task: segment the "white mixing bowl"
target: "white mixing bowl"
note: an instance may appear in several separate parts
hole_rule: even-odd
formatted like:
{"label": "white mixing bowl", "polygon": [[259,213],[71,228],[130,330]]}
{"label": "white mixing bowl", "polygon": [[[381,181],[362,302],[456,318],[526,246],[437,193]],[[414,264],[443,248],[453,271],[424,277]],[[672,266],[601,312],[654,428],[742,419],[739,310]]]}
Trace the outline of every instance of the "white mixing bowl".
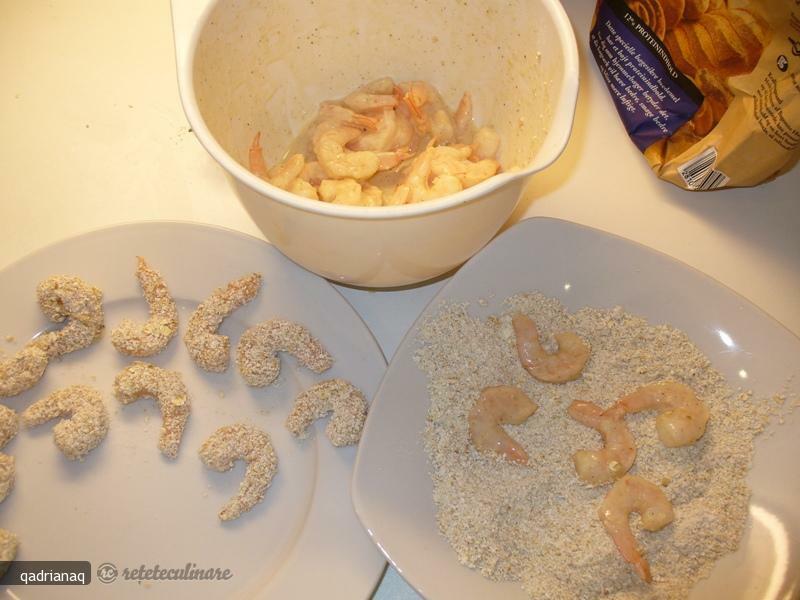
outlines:
{"label": "white mixing bowl", "polygon": [[[291,259],[310,270],[335,281],[369,287],[403,286],[429,279],[458,266],[488,242],[512,213],[527,177],[553,163],[566,145],[572,125],[578,86],[578,58],[575,38],[566,14],[557,0],[466,1],[438,0],[173,0],[172,4],[180,93],[187,117],[202,145],[231,175],[242,203],[269,240]],[[259,130],[269,165],[281,158],[291,140],[315,114],[320,101],[342,97],[365,82],[388,75],[397,81],[425,80],[438,87],[448,105],[455,106],[464,90],[472,93],[477,124],[493,126],[502,137],[500,160],[505,172],[462,192],[432,201],[393,207],[360,207],[331,204],[299,197],[269,184],[247,171],[247,152],[254,133]]]}

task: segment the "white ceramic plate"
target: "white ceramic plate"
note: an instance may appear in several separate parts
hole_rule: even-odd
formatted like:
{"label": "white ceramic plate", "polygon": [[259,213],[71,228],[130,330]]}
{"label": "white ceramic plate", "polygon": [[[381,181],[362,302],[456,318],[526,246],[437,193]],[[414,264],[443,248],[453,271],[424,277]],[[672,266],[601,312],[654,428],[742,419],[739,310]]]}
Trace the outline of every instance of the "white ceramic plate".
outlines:
{"label": "white ceramic plate", "polygon": [[[230,231],[205,226],[174,223],[144,223],[106,229],[61,242],[28,256],[0,273],[0,347],[11,353],[49,324],[34,301],[37,282],[52,274],[74,274],[103,289],[107,329],[100,341],[49,366],[43,379],[31,390],[2,402],[19,411],[55,389],[72,384],[90,384],[103,392],[112,417],[108,438],[81,463],[68,462],[53,445],[50,424],[20,434],[3,450],[17,459],[17,486],[0,508],[0,525],[20,536],[19,560],[90,560],[94,571],[90,587],[58,587],[59,597],[174,598],[270,597],[275,598],[365,598],[372,592],[385,562],[359,524],[348,493],[356,448],[335,449],[323,434],[324,423],[317,423],[310,439],[300,443],[283,426],[295,395],[316,381],[331,377],[346,377],[371,398],[386,367],[383,357],[368,329],[342,297],[326,281],[299,268],[267,243]],[[181,337],[192,309],[216,287],[251,271],[261,272],[264,281],[259,297],[224,321],[221,331],[231,337],[233,348],[246,327],[276,316],[304,323],[335,357],[334,368],[317,376],[283,354],[280,379],[268,388],[247,388],[233,364],[225,374],[206,374],[191,362],[180,337],[151,362],[181,372],[190,394],[192,411],[176,461],[165,460],[156,447],[161,415],[153,402],[142,400],[124,408],[111,396],[113,378],[131,359],[122,356],[110,345],[109,332],[123,317],[146,318],[146,307],[134,275],[136,254],[144,256],[164,277],[179,306]],[[250,422],[269,432],[279,459],[279,470],[263,502],[237,520],[222,524],[217,517],[218,508],[237,491],[245,468],[241,461],[228,473],[211,472],[196,455],[201,442],[220,426],[240,421]],[[233,578],[223,582],[125,581],[122,569],[140,567],[180,568],[188,564],[232,570]],[[53,587],[12,588],[16,598],[52,598]],[[100,563],[112,563],[120,573],[114,583],[103,584],[96,577]],[[3,341],[13,335],[17,343]]]}
{"label": "white ceramic plate", "polygon": [[[668,257],[631,242],[589,228],[553,219],[535,218],[516,225],[471,259],[437,295],[400,345],[374,399],[360,447],[353,480],[353,499],[357,514],[373,538],[402,576],[425,597],[437,599],[526,598],[519,584],[494,583],[458,563],[454,552],[437,528],[428,463],[421,439],[429,404],[424,373],[413,363],[418,323],[436,312],[441,302],[470,302],[472,313],[484,317],[503,310],[502,300],[516,293],[535,290],[560,299],[568,308],[621,306],[656,323],[669,323],[685,331],[730,381],[766,395],[774,393],[787,385],[795,393],[800,392],[800,340],[738,295],[704,275]],[[800,409],[771,437],[759,438],[751,481],[751,524],[738,552],[719,561],[711,578],[696,585],[692,598],[789,598],[798,588],[800,571],[800,471],[795,464],[800,453]],[[486,299],[485,307],[475,301]]]}

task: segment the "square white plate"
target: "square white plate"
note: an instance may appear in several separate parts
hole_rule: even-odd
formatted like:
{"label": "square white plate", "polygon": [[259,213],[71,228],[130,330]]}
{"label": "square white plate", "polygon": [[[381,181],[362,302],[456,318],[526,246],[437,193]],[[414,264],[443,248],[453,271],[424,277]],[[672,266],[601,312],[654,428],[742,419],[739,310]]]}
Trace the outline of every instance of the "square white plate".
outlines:
{"label": "square white plate", "polygon": [[[0,271],[0,347],[10,354],[41,330],[52,326],[36,306],[36,283],[53,274],[75,274],[103,290],[107,330],[98,342],[50,364],[42,380],[28,392],[1,401],[18,411],[55,390],[73,384],[91,385],[101,391],[112,418],[107,438],[82,462],[68,462],[52,443],[52,422],[19,434],[2,451],[17,457],[17,486],[0,506],[0,526],[19,535],[18,560],[89,560],[94,567],[90,586],[0,588],[11,597],[28,598],[146,597],[150,599],[247,597],[364,599],[372,592],[385,563],[354,516],[349,491],[356,448],[334,448],[323,433],[326,420],[316,422],[307,441],[293,438],[283,424],[297,394],[315,382],[334,377],[347,378],[371,398],[385,370],[385,359],[368,329],[344,299],[328,282],[298,267],[266,242],[231,231],[183,223],[140,223],[96,231],[49,246]],[[206,373],[192,363],[181,338],[192,310],[216,288],[253,271],[262,273],[263,283],[259,296],[224,320],[220,331],[230,337],[232,350],[246,327],[279,316],[305,324],[334,357],[334,367],[319,376],[299,366],[294,358],[282,353],[279,381],[266,388],[247,388],[233,363],[224,374]],[[162,274],[179,308],[180,331],[161,354],[143,360],[181,372],[189,393],[192,409],[176,460],[163,458],[156,447],[161,418],[154,401],[144,399],[124,407],[112,397],[112,380],[132,359],[119,354],[110,344],[110,331],[125,317],[144,320],[147,312],[134,271],[138,254]],[[240,460],[230,472],[218,473],[205,468],[196,454],[202,442],[219,427],[241,421],[261,427],[270,435],[279,461],[278,471],[262,502],[236,520],[221,523],[216,515],[221,505],[237,491],[245,468]],[[228,581],[137,581],[124,579],[124,569],[149,568],[180,569],[189,562],[200,568],[230,569],[234,576]],[[100,563],[113,563],[118,573],[115,582],[102,584],[96,574]],[[17,343],[2,341],[12,335]]]}
{"label": "square white plate", "polygon": [[[546,217],[526,220],[501,235],[465,265],[436,296],[406,336],[392,360],[373,402],[359,450],[353,481],[353,500],[358,516],[378,546],[405,579],[423,596],[436,599],[527,598],[517,583],[494,583],[460,564],[445,538],[438,533],[429,469],[422,439],[429,404],[426,375],[413,362],[419,323],[436,313],[442,302],[469,302],[471,313],[483,317],[504,311],[503,300],[515,294],[534,290],[559,299],[570,311],[586,306],[611,308],[618,305],[655,323],[668,323],[685,331],[729,381],[765,396],[783,390],[800,393],[800,340],[745,299],[701,273],[666,256],[629,241],[589,228]],[[691,598],[781,598],[790,596],[800,583],[800,469],[796,468],[800,450],[800,409],[770,436],[758,439],[754,464],[748,480],[753,490],[749,527],[738,552],[719,560],[711,577],[695,586]]]}

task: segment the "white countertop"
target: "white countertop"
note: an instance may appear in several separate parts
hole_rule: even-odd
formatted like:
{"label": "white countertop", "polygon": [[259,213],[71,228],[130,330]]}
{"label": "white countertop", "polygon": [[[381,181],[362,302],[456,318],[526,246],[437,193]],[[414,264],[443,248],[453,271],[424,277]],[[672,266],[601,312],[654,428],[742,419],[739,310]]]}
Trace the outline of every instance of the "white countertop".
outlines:
{"label": "white countertop", "polygon": [[[0,268],[51,242],[106,225],[139,220],[172,219],[211,223],[263,237],[239,203],[223,170],[206,153],[189,130],[178,98],[169,4],[159,0],[129,3],[109,0],[74,0],[62,2],[0,0]],[[658,180],[626,136],[588,51],[587,37],[593,2],[572,0],[565,3],[576,31],[582,59],[581,89],[573,135],[564,155],[549,169],[534,178],[513,219],[544,215],[581,223],[640,242],[701,270],[747,298],[800,336],[800,169],[760,187],[699,194],[683,191]],[[409,326],[443,283],[439,282],[413,289],[376,292],[339,288],[372,329],[389,359]],[[384,600],[417,597],[390,568],[375,597]]]}

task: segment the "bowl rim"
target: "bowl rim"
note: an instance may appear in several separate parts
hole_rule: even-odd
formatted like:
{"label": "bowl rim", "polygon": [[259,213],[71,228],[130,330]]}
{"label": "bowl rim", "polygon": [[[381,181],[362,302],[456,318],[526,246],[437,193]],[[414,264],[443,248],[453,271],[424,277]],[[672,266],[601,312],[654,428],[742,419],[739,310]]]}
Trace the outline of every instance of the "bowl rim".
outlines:
{"label": "bowl rim", "polygon": [[401,219],[441,212],[476,200],[515,180],[532,175],[553,163],[564,151],[573,128],[579,83],[579,61],[576,37],[567,15],[559,0],[540,0],[556,29],[563,61],[563,70],[558,93],[558,98],[547,133],[538,153],[526,168],[503,172],[457,193],[424,202],[394,206],[371,207],[335,204],[303,197],[274,186],[253,174],[229,154],[212,135],[200,111],[194,87],[194,68],[197,48],[201,34],[213,10],[222,0],[201,0],[188,10],[183,0],[172,0],[173,29],[175,41],[179,94],[184,111],[194,134],[205,149],[233,178],[259,195],[301,211],[342,218],[368,220]]}

